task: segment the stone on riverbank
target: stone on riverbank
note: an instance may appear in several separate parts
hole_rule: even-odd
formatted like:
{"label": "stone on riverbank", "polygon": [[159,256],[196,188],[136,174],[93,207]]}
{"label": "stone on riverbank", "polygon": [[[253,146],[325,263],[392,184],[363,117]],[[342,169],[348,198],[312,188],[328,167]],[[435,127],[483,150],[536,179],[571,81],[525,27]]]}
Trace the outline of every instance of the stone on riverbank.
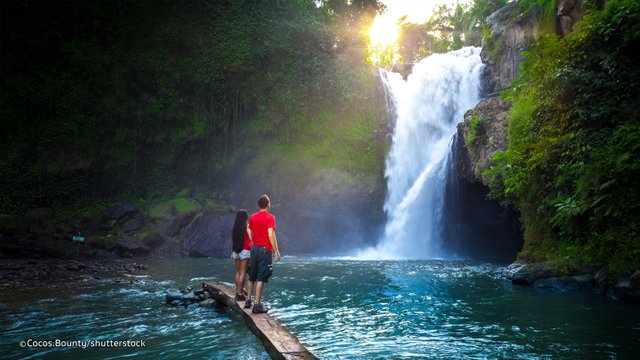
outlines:
{"label": "stone on riverbank", "polygon": [[165,299],[166,303],[172,306],[181,306],[188,307],[193,304],[197,304],[201,307],[212,307],[211,300],[209,294],[202,289],[193,290],[189,285],[184,288],[176,291],[172,291],[165,294]]}
{"label": "stone on riverbank", "polygon": [[216,303],[215,300],[211,299],[207,299],[202,301],[198,304],[199,306],[200,307],[211,308],[215,307]]}
{"label": "stone on riverbank", "polygon": [[617,282],[613,289],[613,293],[615,297],[623,301],[633,303],[640,304],[640,289],[634,287],[631,276],[626,274],[619,277]]}
{"label": "stone on riverbank", "polygon": [[117,278],[125,274],[133,274],[146,269],[145,265],[121,259],[109,260],[93,260],[89,261],[57,259],[1,259],[0,264],[0,288],[35,288],[50,287],[71,282],[81,281],[83,282],[108,278]]}
{"label": "stone on riverbank", "polygon": [[544,279],[541,279],[535,282],[535,286],[538,288],[548,289],[552,289],[560,291],[576,291],[593,288],[594,282],[594,276],[590,274],[583,274],[585,275],[552,277]]}
{"label": "stone on riverbank", "polygon": [[595,293],[616,300],[632,303],[640,304],[640,270],[635,271],[633,274],[625,273],[616,276],[607,268],[603,268],[594,273],[590,271],[586,271],[573,275],[567,275],[559,273],[548,264],[528,264],[521,262],[516,262],[505,268],[505,273],[507,277],[515,285],[533,286],[542,289],[549,289],[559,291],[578,291],[591,289]]}
{"label": "stone on riverbank", "polygon": [[147,255],[151,251],[150,247],[141,240],[136,237],[132,236],[128,236],[116,243],[115,250],[120,256],[125,257],[132,257],[132,255]]}

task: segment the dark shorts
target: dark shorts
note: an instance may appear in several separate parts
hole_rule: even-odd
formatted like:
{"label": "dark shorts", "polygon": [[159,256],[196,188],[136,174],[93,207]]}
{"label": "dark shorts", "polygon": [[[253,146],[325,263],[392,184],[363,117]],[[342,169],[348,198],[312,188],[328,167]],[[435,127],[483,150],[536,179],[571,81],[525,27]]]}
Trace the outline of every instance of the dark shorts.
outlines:
{"label": "dark shorts", "polygon": [[267,283],[273,271],[272,266],[272,255],[270,251],[265,247],[261,246],[254,246],[251,248],[251,252],[248,272],[249,280],[253,282],[258,281],[262,282]]}

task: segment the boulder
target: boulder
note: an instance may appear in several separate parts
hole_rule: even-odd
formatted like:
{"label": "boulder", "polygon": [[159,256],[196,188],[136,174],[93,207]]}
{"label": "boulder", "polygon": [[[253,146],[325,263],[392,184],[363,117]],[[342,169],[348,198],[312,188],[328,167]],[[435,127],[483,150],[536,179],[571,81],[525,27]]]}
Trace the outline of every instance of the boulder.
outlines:
{"label": "boulder", "polygon": [[122,229],[124,233],[130,233],[138,231],[142,229],[144,225],[140,219],[138,219],[134,218],[134,219],[129,220],[123,224]]}
{"label": "boulder", "polygon": [[576,291],[580,290],[589,289],[593,287],[594,281],[594,276],[589,274],[585,274],[583,275],[571,276],[553,277],[545,279],[542,279],[535,281],[535,286],[539,288],[548,289],[552,289],[562,291]]}
{"label": "boulder", "polygon": [[176,218],[154,218],[153,221],[158,231],[159,232],[169,237],[174,238],[179,234],[181,230],[180,221]]}
{"label": "boulder", "polygon": [[520,285],[531,285],[535,282],[542,279],[547,279],[553,276],[554,272],[552,270],[541,267],[535,267],[531,268],[525,267],[515,273],[511,279],[513,284]]}
{"label": "boulder", "polygon": [[161,234],[156,233],[152,233],[144,236],[142,240],[144,243],[148,245],[151,249],[155,249],[162,245],[166,240]]}
{"label": "boulder", "polygon": [[183,294],[181,300],[184,302],[194,303],[199,301],[200,300],[197,295],[192,292],[191,292],[187,294]]}
{"label": "boulder", "polygon": [[120,256],[124,256],[128,254],[135,255],[145,255],[149,254],[151,250],[148,245],[141,240],[132,236],[128,236],[123,239],[119,241],[115,244],[115,250]]}
{"label": "boulder", "polygon": [[639,287],[640,289],[640,270],[636,270],[631,276],[631,282],[633,287],[638,289]]}
{"label": "boulder", "polygon": [[180,241],[184,249],[192,256],[215,257],[227,257],[230,251],[230,235],[235,215],[231,213],[219,213],[212,212],[205,213],[195,219],[180,235]]}
{"label": "boulder", "polygon": [[207,299],[202,301],[198,304],[199,307],[212,308],[216,306],[215,300],[211,299]]}
{"label": "boulder", "polygon": [[634,288],[631,277],[627,273],[619,277],[617,282],[613,289],[613,293],[615,297],[623,301],[633,303],[640,303],[640,290]]}
{"label": "boulder", "polygon": [[503,269],[504,274],[507,278],[511,280],[515,274],[523,270],[527,265],[526,263],[520,261],[516,261]]}
{"label": "boulder", "polygon": [[168,257],[180,257],[189,255],[187,251],[182,248],[181,244],[176,240],[172,239],[168,239],[159,246],[152,251],[151,255],[155,257],[163,258]]}
{"label": "boulder", "polygon": [[601,295],[605,295],[609,287],[609,277],[610,273],[609,269],[605,267],[597,271],[594,276],[594,291]]}
{"label": "boulder", "polygon": [[87,245],[91,246],[91,247],[104,250],[111,251],[114,249],[115,244],[113,240],[112,241],[113,237],[107,236],[97,236],[93,237],[88,237],[87,240]]}
{"label": "boulder", "polygon": [[135,205],[127,203],[123,203],[114,207],[109,210],[108,215],[113,219],[117,221],[121,219],[126,216],[131,216],[136,214],[140,211]]}

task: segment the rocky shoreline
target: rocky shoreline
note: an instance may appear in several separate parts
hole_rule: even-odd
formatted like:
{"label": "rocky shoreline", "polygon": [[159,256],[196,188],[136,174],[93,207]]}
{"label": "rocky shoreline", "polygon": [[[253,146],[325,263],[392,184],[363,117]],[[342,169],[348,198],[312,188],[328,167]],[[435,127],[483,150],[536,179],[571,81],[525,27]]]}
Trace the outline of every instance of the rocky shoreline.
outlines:
{"label": "rocky shoreline", "polygon": [[565,292],[570,291],[591,290],[596,294],[612,300],[636,304],[640,304],[640,270],[630,273],[615,274],[605,267],[596,271],[590,270],[585,270],[569,275],[560,273],[548,264],[544,263],[533,264],[517,261],[505,268],[507,278],[515,285],[530,286],[542,289],[548,289]]}
{"label": "rocky shoreline", "polygon": [[135,274],[146,270],[147,266],[128,259],[93,260],[45,259],[1,259],[0,264],[0,288],[6,289],[19,288],[40,288],[75,282],[86,282],[105,279],[109,279],[118,282],[127,281],[126,274]]}
{"label": "rocky shoreline", "polygon": [[[180,197],[146,208],[141,208],[132,204],[123,203],[101,213],[66,219],[56,219],[53,209],[45,208],[32,209],[23,215],[0,214],[0,259],[26,259],[49,258],[72,259],[107,259],[149,257],[181,257],[185,256],[226,257],[229,250],[228,239],[234,216],[233,212],[207,210],[194,200],[188,197]],[[80,237],[83,241],[73,241]]]}

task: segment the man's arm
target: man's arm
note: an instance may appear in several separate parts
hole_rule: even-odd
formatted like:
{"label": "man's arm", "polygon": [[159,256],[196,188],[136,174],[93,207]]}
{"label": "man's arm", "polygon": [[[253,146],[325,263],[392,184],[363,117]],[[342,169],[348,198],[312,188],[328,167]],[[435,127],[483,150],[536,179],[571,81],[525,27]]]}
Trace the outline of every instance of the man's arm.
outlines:
{"label": "man's arm", "polygon": [[280,261],[281,256],[278,247],[277,240],[274,228],[268,228],[268,233],[269,239],[276,256],[276,262]]}

